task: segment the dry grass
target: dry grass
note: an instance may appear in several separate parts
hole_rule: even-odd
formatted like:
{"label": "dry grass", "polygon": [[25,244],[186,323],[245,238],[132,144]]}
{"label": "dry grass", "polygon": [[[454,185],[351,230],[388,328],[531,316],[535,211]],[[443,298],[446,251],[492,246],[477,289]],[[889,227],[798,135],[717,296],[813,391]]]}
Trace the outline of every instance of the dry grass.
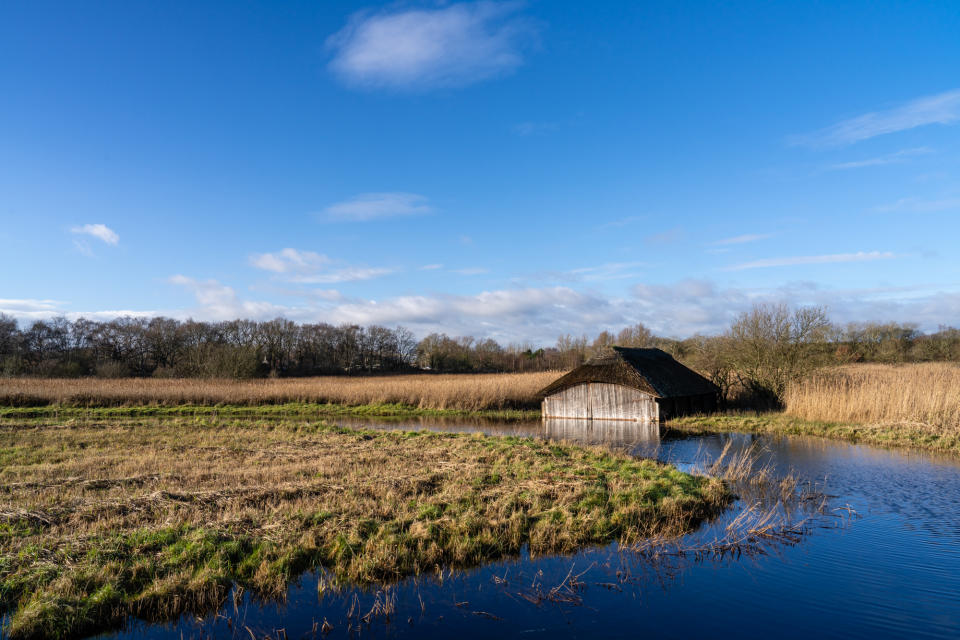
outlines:
{"label": "dry grass", "polygon": [[560,553],[615,539],[632,545],[647,536],[687,530],[719,509],[729,497],[721,481],[685,474],[675,468],[602,449],[524,439],[417,432],[350,431],[311,422],[166,417],[104,420],[7,420],[0,424],[0,616],[10,615],[4,632],[11,637],[72,636],[120,624],[128,614],[156,620],[220,605],[233,583],[266,596],[282,596],[289,581],[310,568],[320,567],[336,580],[358,584],[386,582],[445,566],[470,566],[529,548],[532,554]]}
{"label": "dry grass", "polygon": [[786,410],[788,414],[809,420],[870,424],[911,425],[939,433],[960,434],[960,367],[950,363],[926,363],[895,366],[874,364],[850,365],[821,371],[804,381],[789,388],[786,398]]}
{"label": "dry grass", "polygon": [[0,378],[0,406],[25,406],[43,404],[56,404],[68,406],[95,406],[212,404],[257,405],[292,403],[331,403],[349,405],[401,404],[422,409],[447,409],[467,411],[538,408],[535,393],[560,376],[562,371],[508,374],[414,375],[371,377],[324,377],[271,379],[240,381],[221,379],[101,379],[91,378],[69,379]]}
{"label": "dry grass", "polygon": [[810,435],[888,447],[909,447],[960,455],[960,366],[952,363],[923,363],[899,365],[867,364],[847,365],[822,370],[788,388],[785,399],[786,409],[783,413],[734,413],[680,418],[670,422],[669,426],[688,431],[731,431],[779,434]]}

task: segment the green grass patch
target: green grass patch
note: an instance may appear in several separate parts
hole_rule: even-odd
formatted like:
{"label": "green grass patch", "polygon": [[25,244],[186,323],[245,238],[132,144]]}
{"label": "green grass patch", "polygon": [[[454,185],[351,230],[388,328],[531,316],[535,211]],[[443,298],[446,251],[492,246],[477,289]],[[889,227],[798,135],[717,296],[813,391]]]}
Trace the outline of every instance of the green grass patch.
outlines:
{"label": "green grass patch", "polygon": [[866,424],[807,420],[779,412],[764,413],[723,414],[680,418],[666,423],[668,428],[689,432],[738,432],[792,435],[808,435],[885,447],[906,447],[960,455],[960,424],[954,431],[916,423]]}

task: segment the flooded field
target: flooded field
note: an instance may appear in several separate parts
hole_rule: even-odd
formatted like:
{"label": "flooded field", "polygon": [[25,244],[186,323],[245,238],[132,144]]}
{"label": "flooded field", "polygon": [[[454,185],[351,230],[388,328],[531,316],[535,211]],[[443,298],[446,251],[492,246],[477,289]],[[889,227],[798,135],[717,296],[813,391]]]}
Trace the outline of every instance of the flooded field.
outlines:
{"label": "flooded field", "polygon": [[674,547],[660,549],[653,555],[611,545],[564,557],[520,557],[460,573],[441,571],[375,590],[333,590],[320,574],[307,574],[289,590],[285,603],[259,602],[239,592],[220,611],[201,618],[186,616],[172,624],[154,625],[135,621],[125,632],[101,636],[113,638],[268,637],[433,637],[488,638],[492,636],[551,637],[593,637],[601,628],[603,637],[671,637],[712,636],[809,638],[814,637],[897,637],[950,638],[960,635],[960,463],[953,459],[796,437],[774,437],[733,434],[690,436],[635,423],[559,421],[498,423],[489,421],[423,419],[379,422],[367,419],[339,421],[344,426],[472,432],[622,445],[641,457],[656,457],[687,469],[702,468],[728,447],[735,451],[754,450],[759,462],[778,475],[792,474],[829,496],[818,511],[800,503],[778,507],[797,528],[796,534],[719,553],[705,552],[745,510],[765,511],[764,498],[741,487],[739,500],[727,513],[681,542],[682,554]]}

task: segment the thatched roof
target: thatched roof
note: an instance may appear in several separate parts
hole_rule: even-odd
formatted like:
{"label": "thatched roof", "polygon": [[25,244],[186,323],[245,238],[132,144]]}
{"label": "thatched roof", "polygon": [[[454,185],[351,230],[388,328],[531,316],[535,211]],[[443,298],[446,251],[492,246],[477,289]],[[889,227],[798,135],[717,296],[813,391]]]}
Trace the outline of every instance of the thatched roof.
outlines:
{"label": "thatched roof", "polygon": [[635,348],[614,347],[591,358],[584,364],[558,379],[540,391],[540,397],[547,396],[577,385],[590,382],[617,384],[637,389],[660,398],[680,397],[719,393],[719,388],[699,374],[680,363],[667,353],[657,348]]}

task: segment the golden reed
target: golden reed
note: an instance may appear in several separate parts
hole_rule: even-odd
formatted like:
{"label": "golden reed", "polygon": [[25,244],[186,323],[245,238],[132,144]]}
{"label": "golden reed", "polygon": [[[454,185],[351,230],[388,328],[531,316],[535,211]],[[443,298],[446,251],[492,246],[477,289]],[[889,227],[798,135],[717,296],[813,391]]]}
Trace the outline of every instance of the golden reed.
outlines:
{"label": "golden reed", "polygon": [[537,408],[536,393],[563,373],[555,372],[496,374],[401,375],[397,376],[285,378],[240,381],[225,379],[165,379],[143,378],[108,379],[86,378],[70,379],[0,378],[0,405],[45,403],[81,406],[168,405],[193,404],[230,404],[249,405],[310,402],[353,405],[386,404],[402,404],[423,409],[482,410]]}
{"label": "golden reed", "polygon": [[787,413],[809,420],[871,424],[884,423],[909,423],[939,431],[960,431],[960,366],[953,363],[923,363],[899,365],[867,364],[849,365],[823,370],[789,388],[785,400]]}

